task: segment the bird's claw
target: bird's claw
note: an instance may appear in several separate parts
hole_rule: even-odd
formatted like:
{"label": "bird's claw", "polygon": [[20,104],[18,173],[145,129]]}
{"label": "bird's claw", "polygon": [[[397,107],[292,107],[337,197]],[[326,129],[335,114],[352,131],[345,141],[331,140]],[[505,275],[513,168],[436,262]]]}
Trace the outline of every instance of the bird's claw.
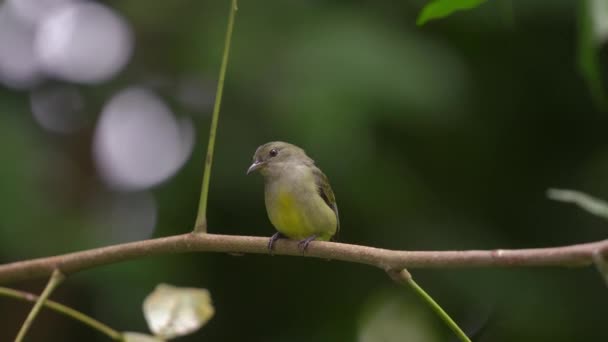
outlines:
{"label": "bird's claw", "polygon": [[281,233],[277,232],[270,238],[267,246],[270,253],[272,255],[273,248],[276,241],[284,237]]}
{"label": "bird's claw", "polygon": [[310,243],[317,238],[317,235],[313,235],[311,236],[298,242],[298,247],[303,254],[307,249]]}

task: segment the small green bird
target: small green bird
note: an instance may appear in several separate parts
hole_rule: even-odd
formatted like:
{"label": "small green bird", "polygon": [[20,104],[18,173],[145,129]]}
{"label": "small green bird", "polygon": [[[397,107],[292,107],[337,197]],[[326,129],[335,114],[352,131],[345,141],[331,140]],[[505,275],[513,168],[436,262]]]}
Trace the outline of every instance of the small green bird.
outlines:
{"label": "small green bird", "polygon": [[314,164],[314,160],[307,156],[304,150],[294,145],[284,142],[277,141],[267,143],[258,147],[253,157],[253,162],[247,171],[247,174],[258,170],[265,178],[265,203],[269,219],[278,232],[269,239],[268,247],[271,252],[275,242],[279,239],[284,237],[300,240],[298,245],[304,252],[311,241],[316,239],[326,241],[331,239],[339,230],[339,223],[338,210],[334,194],[326,175]]}

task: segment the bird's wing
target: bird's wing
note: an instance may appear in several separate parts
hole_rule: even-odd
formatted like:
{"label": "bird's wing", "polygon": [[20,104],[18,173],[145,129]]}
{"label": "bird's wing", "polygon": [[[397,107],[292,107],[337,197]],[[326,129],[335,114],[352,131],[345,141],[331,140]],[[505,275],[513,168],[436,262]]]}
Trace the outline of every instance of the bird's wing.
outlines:
{"label": "bird's wing", "polygon": [[337,227],[336,234],[339,232],[340,228],[338,208],[336,202],[334,193],[330,185],[327,177],[320,169],[313,165],[313,171],[317,187],[318,192],[321,197],[325,202],[334,212],[336,216],[337,222]]}

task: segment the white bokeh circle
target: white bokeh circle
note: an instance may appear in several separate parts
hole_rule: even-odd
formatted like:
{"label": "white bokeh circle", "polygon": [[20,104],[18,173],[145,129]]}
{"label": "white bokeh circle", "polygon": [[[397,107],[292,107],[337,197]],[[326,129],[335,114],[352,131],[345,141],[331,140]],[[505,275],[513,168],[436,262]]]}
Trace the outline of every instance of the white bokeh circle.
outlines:
{"label": "white bokeh circle", "polygon": [[53,11],[43,19],[38,28],[34,46],[37,57],[43,70],[54,77],[73,82],[89,84],[99,83],[109,79],[122,70],[130,58],[133,47],[132,33],[126,22],[112,10],[98,3],[90,2],[71,2]]}
{"label": "white bokeh circle", "polygon": [[164,102],[152,92],[142,88],[132,87],[124,90],[117,94],[106,104],[96,128],[94,140],[94,153],[97,167],[101,176],[111,188],[126,190],[136,190],[148,188],[158,184],[170,177],[181,167],[191,153],[194,140],[194,131],[191,121],[187,120],[178,121]]}

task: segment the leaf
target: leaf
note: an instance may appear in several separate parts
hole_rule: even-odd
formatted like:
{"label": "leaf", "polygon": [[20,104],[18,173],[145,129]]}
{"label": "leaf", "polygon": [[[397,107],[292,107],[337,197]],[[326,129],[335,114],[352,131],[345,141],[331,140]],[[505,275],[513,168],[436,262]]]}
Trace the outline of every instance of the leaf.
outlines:
{"label": "leaf", "polygon": [[608,219],[608,202],[599,199],[578,191],[562,189],[550,189],[546,192],[548,197],[553,200],[575,204],[581,208],[592,214],[603,218]]}
{"label": "leaf", "polygon": [[579,27],[578,64],[579,70],[586,82],[592,97],[598,107],[604,110],[608,109],[608,101],[601,76],[601,69],[599,51],[608,38],[608,3],[604,0],[584,0],[580,2],[579,13]]}
{"label": "leaf", "polygon": [[151,331],[157,336],[165,339],[169,339],[191,333],[197,330],[201,327],[213,316],[214,312],[209,292],[205,289],[176,287],[166,284],[159,284],[156,288],[144,301],[143,305],[144,315]]}
{"label": "leaf", "polygon": [[485,2],[487,0],[435,0],[425,5],[419,15],[416,24],[419,26],[423,25],[430,20],[442,18],[448,16],[457,11],[471,9],[476,7]]}
{"label": "leaf", "polygon": [[133,332],[123,332],[122,335],[122,341],[127,342],[164,342],[164,340],[157,337],[145,334]]}

